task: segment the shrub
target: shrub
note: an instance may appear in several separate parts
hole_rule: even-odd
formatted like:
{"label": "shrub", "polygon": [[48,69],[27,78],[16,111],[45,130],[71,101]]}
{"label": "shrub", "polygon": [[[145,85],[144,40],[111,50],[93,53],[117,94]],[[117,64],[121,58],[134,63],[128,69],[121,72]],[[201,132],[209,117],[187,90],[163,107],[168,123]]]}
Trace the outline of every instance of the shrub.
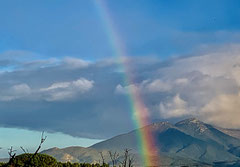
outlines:
{"label": "shrub", "polygon": [[38,154],[34,155],[32,154],[27,153],[16,156],[11,165],[15,167],[27,167],[25,166],[32,167],[58,167],[56,159],[48,155],[44,154]]}
{"label": "shrub", "polygon": [[109,167],[109,165],[107,164],[99,165],[101,164],[78,163],[72,163],[68,162],[64,163],[60,162],[57,162],[56,159],[48,155],[44,154],[36,154],[34,157],[34,154],[25,153],[17,156],[14,158],[11,164],[5,163],[0,163],[0,167]]}

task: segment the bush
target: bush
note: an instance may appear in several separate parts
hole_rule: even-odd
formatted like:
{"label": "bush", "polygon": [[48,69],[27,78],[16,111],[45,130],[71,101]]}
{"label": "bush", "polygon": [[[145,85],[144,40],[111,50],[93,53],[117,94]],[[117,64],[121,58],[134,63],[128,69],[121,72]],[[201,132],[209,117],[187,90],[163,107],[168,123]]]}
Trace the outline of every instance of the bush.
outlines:
{"label": "bush", "polygon": [[32,167],[58,167],[56,159],[48,155],[42,154],[36,154],[35,156],[32,154],[26,153],[15,157],[15,158],[12,163],[13,164],[8,164],[16,167],[27,167],[25,166]]}
{"label": "bush", "polygon": [[5,163],[0,162],[0,167],[3,167],[7,164]]}
{"label": "bush", "polygon": [[105,164],[104,165],[96,164],[82,163],[75,163],[65,162],[67,163],[58,162],[58,167],[109,167],[109,165]]}
{"label": "bush", "polygon": [[34,157],[33,154],[26,153],[17,156],[14,158],[11,164],[5,163],[0,163],[0,167],[109,167],[109,165],[107,164],[102,165],[98,164],[80,163],[72,163],[68,162],[64,163],[60,162],[57,162],[56,159],[48,155],[44,154],[36,154]]}

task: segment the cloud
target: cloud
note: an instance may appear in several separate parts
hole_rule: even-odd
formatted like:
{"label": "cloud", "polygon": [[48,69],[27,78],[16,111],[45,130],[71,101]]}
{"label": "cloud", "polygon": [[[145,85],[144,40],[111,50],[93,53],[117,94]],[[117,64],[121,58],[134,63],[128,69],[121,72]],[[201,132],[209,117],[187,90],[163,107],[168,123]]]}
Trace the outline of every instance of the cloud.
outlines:
{"label": "cloud", "polygon": [[38,100],[57,101],[62,100],[66,100],[72,98],[73,98],[79,94],[82,94],[88,91],[93,88],[94,81],[90,81],[84,78],[80,78],[80,79],[74,81],[66,82],[58,82],[54,83],[48,87],[44,88],[34,89],[30,88],[28,84],[22,84],[14,85],[9,88],[8,87],[6,91],[2,91],[1,95],[0,96],[0,101],[10,101],[19,99]]}
{"label": "cloud", "polygon": [[146,89],[151,92],[161,92],[170,91],[171,89],[171,85],[162,81],[163,80],[157,79],[151,82],[146,85]]}
{"label": "cloud", "polygon": [[55,66],[59,64],[60,63],[58,59],[54,58],[49,58],[51,59],[39,60],[34,60],[26,62],[24,62],[20,64],[19,63],[18,69],[22,69],[20,70],[25,69],[23,70],[29,69],[27,70],[34,69],[43,68]]}
{"label": "cloud", "polygon": [[179,85],[184,85],[188,83],[190,81],[186,78],[177,78],[175,81],[176,84]]}
{"label": "cloud", "polygon": [[81,59],[69,57],[67,57],[63,59],[63,65],[68,68],[84,68],[88,66],[89,66],[90,63],[87,61],[85,61]]}
{"label": "cloud", "polygon": [[0,67],[4,67],[15,64],[17,62],[6,59],[2,59],[4,60],[0,60]]}
{"label": "cloud", "polygon": [[191,114],[191,112],[189,108],[187,106],[187,102],[182,99],[181,98],[179,94],[175,95],[172,100],[165,102],[166,103],[161,102],[159,106],[160,114],[164,119],[168,118],[183,117],[190,114]]}
{"label": "cloud", "polygon": [[0,53],[0,59],[10,60],[23,61],[28,61],[29,59],[33,59],[32,60],[40,57],[40,55],[36,53],[30,51],[24,50],[10,50]]}
{"label": "cloud", "polygon": [[125,94],[123,95],[129,94],[131,90],[133,90],[138,89],[136,85],[131,84],[126,86],[123,86],[119,84],[116,86],[115,93],[118,94]]}
{"label": "cloud", "polygon": [[61,82],[53,83],[53,84],[46,88],[42,88],[41,87],[40,92],[43,93],[46,100],[51,101],[65,100],[76,96],[77,94],[81,93],[81,94],[86,92],[93,88],[94,81],[90,81],[84,78],[80,78],[80,79],[74,81],[68,82]]}
{"label": "cloud", "polygon": [[231,128],[240,128],[239,118],[240,112],[239,107],[240,109],[240,93],[238,94],[223,94],[218,96],[214,98],[207,104],[202,108],[200,113],[200,117],[208,122],[222,127]]}
{"label": "cloud", "polygon": [[8,89],[7,90],[3,90],[0,96],[0,100],[3,101],[9,101],[17,99],[24,98],[29,95],[31,94],[31,88],[26,84],[17,84],[19,85],[14,85]]}
{"label": "cloud", "polygon": [[[126,58],[131,72],[126,74],[124,70],[120,69],[119,62],[109,59],[93,62],[89,62],[78,58],[48,59],[26,60],[21,62],[21,68],[15,68],[8,72],[1,72],[0,77],[0,126],[24,128],[36,130],[41,130],[62,132],[74,136],[97,138],[104,138],[128,131],[134,128],[132,123],[131,104],[127,95],[133,90],[138,91],[144,103],[146,108],[149,112],[150,120],[170,120],[181,119],[192,116],[196,117],[219,126],[237,128],[240,124],[237,120],[239,104],[239,97],[238,93],[240,89],[240,45],[232,45],[230,46],[212,49],[186,57],[176,57],[165,61],[155,60],[156,58],[146,61],[146,57],[141,58],[137,57]],[[126,82],[125,77],[132,78],[131,82]]]}
{"label": "cloud", "polygon": [[35,70],[41,68],[53,67],[66,68],[71,69],[84,68],[88,67],[91,63],[88,61],[83,60],[78,58],[70,57],[65,57],[62,59],[51,57],[50,58],[36,53],[24,50],[11,50],[4,52],[0,53],[0,71],[6,71],[27,70]]}
{"label": "cloud", "polygon": [[171,90],[172,86],[172,84],[163,82],[162,80],[158,79],[152,81],[148,80],[144,80],[140,83],[132,84],[126,85],[128,86],[123,86],[119,84],[116,86],[115,93],[118,94],[126,94],[130,92],[130,90],[137,89],[140,91],[147,93],[151,93],[166,92]]}

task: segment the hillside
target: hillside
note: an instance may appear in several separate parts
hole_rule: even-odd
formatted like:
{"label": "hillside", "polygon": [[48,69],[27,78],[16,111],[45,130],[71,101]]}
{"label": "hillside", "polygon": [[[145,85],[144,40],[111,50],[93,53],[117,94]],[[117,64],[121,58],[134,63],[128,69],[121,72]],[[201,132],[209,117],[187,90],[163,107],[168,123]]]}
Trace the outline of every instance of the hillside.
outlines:
{"label": "hillside", "polygon": [[228,129],[217,127],[215,128],[222,132],[236,138],[240,139],[240,130],[238,129]]}
{"label": "hillside", "polygon": [[[154,123],[153,124],[142,128],[151,128],[154,136],[159,153],[159,157],[161,162],[167,165],[180,164],[212,164],[220,162],[223,163],[231,162],[236,162],[240,160],[240,140],[226,133],[222,130],[193,118],[178,122],[174,125],[167,122]],[[137,146],[137,129],[128,133],[120,135],[96,144],[88,148],[78,147],[70,147],[62,149],[55,148],[43,151],[43,153],[49,154],[61,161],[84,162],[97,162],[101,159],[98,151],[103,151],[103,155],[106,157],[106,161],[110,161],[108,154],[108,150],[116,151],[120,153],[126,148],[131,148],[132,153],[134,153],[137,160],[140,161]]]}

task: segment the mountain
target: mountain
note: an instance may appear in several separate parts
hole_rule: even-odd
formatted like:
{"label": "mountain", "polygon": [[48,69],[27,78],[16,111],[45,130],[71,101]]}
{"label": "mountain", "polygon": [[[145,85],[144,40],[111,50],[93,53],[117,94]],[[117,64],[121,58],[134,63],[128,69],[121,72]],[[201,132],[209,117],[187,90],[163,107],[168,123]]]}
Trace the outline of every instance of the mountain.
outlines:
{"label": "mountain", "polygon": [[[159,152],[164,154],[178,156],[195,160],[209,163],[216,161],[237,160],[238,158],[227,150],[240,145],[240,140],[230,136],[216,129],[212,126],[204,123],[196,119],[193,118],[191,119],[184,120],[173,125],[167,122],[156,123],[143,128],[151,128],[158,148]],[[92,148],[101,150],[102,149],[108,149],[121,150],[124,148],[132,148],[135,152],[137,149],[137,130],[136,130],[129,133],[117,136],[108,140],[98,143],[90,147]]]}
{"label": "mountain", "polygon": [[[122,150],[126,148],[130,148],[135,152],[139,151],[138,150],[138,140],[137,142],[138,134],[138,130],[135,130],[125,134],[119,135],[110,139],[100,142],[90,147],[98,150],[106,149],[107,150]],[[161,133],[171,128],[174,128],[174,125],[173,125],[168,122],[162,122],[158,123],[156,123],[152,124],[142,128],[144,128],[148,129],[155,133],[156,132]]]}
{"label": "mountain", "polygon": [[228,129],[217,127],[215,128],[222,132],[229,135],[230,136],[240,139],[240,130],[238,129]]}
{"label": "mountain", "polygon": [[[154,158],[159,159],[162,164],[172,166],[182,164],[194,164],[206,166],[207,164],[214,165],[222,165],[231,164],[235,165],[240,163],[240,140],[233,135],[228,133],[222,128],[221,129],[201,121],[194,118],[190,118],[179,122],[173,125],[168,122],[162,122],[156,123],[143,127],[143,128],[151,130],[155,139],[157,148],[160,156]],[[43,153],[49,154],[61,161],[84,162],[98,162],[100,158],[99,152],[101,151],[106,158],[105,162],[110,162],[108,151],[115,151],[122,153],[125,148],[130,148],[139,163],[140,162],[140,158],[137,147],[137,136],[138,130],[134,130],[128,133],[119,135],[107,140],[98,143],[88,148],[78,147],[70,147],[62,149],[55,148],[43,151]]]}
{"label": "mountain", "polygon": [[[74,147],[69,147],[61,149],[57,148],[57,147],[42,151],[41,153],[42,153],[54,156],[58,161],[65,162],[69,162],[67,161],[74,162],[82,162],[95,163],[99,162],[100,157],[99,156],[99,151],[94,149],[81,147],[77,146],[72,146]],[[103,151],[103,155],[105,156],[109,153],[107,151]]]}
{"label": "mountain", "polygon": [[[76,146],[74,147],[69,147],[61,149],[59,148],[52,148],[44,151],[40,153],[42,153],[50,155],[54,157],[59,161],[64,162],[68,162],[68,161],[73,162],[77,162],[96,163],[102,163],[102,160],[100,155],[100,151],[103,153],[104,158],[105,162],[111,164],[111,159],[110,159],[108,150],[99,150],[90,148],[85,148]],[[209,164],[201,162],[186,158],[175,156],[170,156],[163,154],[162,153],[159,157],[155,157],[155,159],[158,159],[161,163],[162,165],[167,166],[181,166],[184,164],[186,164],[194,166],[206,166],[206,167],[210,166]],[[138,167],[142,166],[141,163],[141,157],[139,154],[130,152],[133,157],[134,155],[135,163],[134,161],[134,166]],[[121,155],[120,156],[117,161],[122,161],[123,157],[123,150],[117,152]]]}
{"label": "mountain", "polygon": [[179,128],[187,134],[189,134],[194,137],[210,143],[213,143],[222,145],[226,148],[227,148],[240,145],[239,144],[239,139],[234,138],[236,137],[229,136],[229,134],[225,133],[224,132],[209,124],[204,123],[200,121],[195,118],[190,118],[192,119],[187,119],[179,122],[174,125]]}
{"label": "mountain", "polygon": [[0,158],[0,162],[8,162],[9,160],[9,158]]}

